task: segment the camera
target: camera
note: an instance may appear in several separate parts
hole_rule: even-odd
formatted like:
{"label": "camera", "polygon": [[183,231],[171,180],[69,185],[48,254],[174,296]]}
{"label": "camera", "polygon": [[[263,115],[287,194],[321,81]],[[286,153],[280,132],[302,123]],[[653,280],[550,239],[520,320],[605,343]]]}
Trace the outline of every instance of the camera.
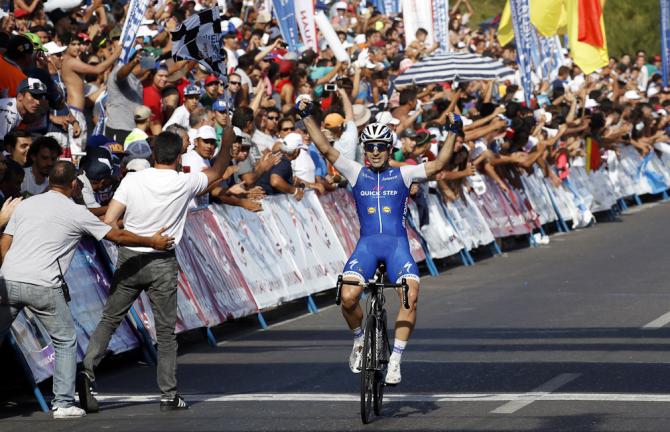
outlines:
{"label": "camera", "polygon": [[338,90],[338,88],[337,84],[333,83],[328,83],[324,85],[324,91],[329,92],[334,92]]}

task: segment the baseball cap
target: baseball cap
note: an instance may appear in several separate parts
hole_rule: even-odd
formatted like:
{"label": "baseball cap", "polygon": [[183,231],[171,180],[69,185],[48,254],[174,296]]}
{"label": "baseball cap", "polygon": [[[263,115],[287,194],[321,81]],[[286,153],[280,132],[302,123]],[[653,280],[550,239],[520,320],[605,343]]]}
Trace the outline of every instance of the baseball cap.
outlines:
{"label": "baseball cap", "polygon": [[36,78],[29,78],[31,77],[25,79],[20,82],[17,88],[17,93],[22,93],[27,91],[33,95],[43,95],[47,93],[47,87],[43,82]]}
{"label": "baseball cap", "polygon": [[152,150],[147,140],[138,140],[130,143],[125,147],[125,151],[127,155],[129,160],[136,159],[149,159],[152,154]]}
{"label": "baseball cap", "polygon": [[150,164],[148,160],[140,158],[139,158],[129,161],[126,165],[126,167],[127,171],[131,172],[135,172],[150,168]]}
{"label": "baseball cap", "polygon": [[215,129],[211,126],[205,125],[197,129],[197,133],[196,138],[205,139],[212,139],[216,140],[217,138]]}
{"label": "baseball cap", "polygon": [[201,90],[198,86],[192,85],[190,85],[185,88],[184,92],[184,96],[200,96],[201,94]]}
{"label": "baseball cap", "polygon": [[375,119],[376,122],[379,123],[386,125],[390,124],[391,125],[397,125],[401,122],[397,118],[393,117],[391,113],[387,111],[383,111],[376,114]]}
{"label": "baseball cap", "polygon": [[49,42],[43,45],[43,47],[46,51],[47,55],[53,55],[61,53],[67,49],[67,47],[63,46],[61,46],[52,41]]}
{"label": "baseball cap", "polygon": [[112,174],[112,165],[109,159],[102,157],[96,158],[87,158],[85,166],[83,168],[85,172],[87,177],[91,180],[95,181],[102,180],[108,177]]}
{"label": "baseball cap", "polygon": [[47,52],[47,50],[43,45],[41,39],[38,35],[34,33],[27,32],[22,34],[31,41],[34,47],[34,49],[39,50],[43,52]]}
{"label": "baseball cap", "polygon": [[302,135],[298,133],[289,133],[284,137],[283,142],[281,148],[282,152],[291,153],[300,148],[303,147],[303,142]]}
{"label": "baseball cap", "polygon": [[419,129],[421,130],[416,131],[416,144],[417,146],[421,146],[430,143],[435,136],[431,134],[428,130],[424,129]]}
{"label": "baseball cap", "polygon": [[134,113],[134,120],[137,121],[142,121],[148,119],[151,115],[152,113],[150,108],[146,106],[142,105],[140,105],[135,108]]}
{"label": "baseball cap", "polygon": [[7,57],[12,58],[17,58],[26,55],[32,54],[34,51],[34,46],[31,40],[27,37],[23,35],[19,35],[13,37],[8,41],[6,49],[6,53]]}
{"label": "baseball cap", "polygon": [[399,136],[402,138],[412,138],[412,139],[417,137],[417,134],[415,130],[411,128],[407,128],[402,131]]}
{"label": "baseball cap", "polygon": [[109,138],[104,135],[98,135],[92,135],[88,137],[86,146],[87,150],[92,148],[101,147],[102,147],[113,141]]}
{"label": "baseball cap", "polygon": [[335,128],[342,126],[345,121],[344,117],[343,117],[338,113],[330,113],[325,117],[324,122],[324,127],[328,129]]}
{"label": "baseball cap", "polygon": [[220,80],[214,75],[210,75],[206,78],[205,82],[205,86],[207,86],[213,83],[220,83]]}
{"label": "baseball cap", "polygon": [[212,110],[215,111],[222,112],[226,112],[228,111],[228,107],[226,101],[223,99],[217,99],[212,105]]}
{"label": "baseball cap", "polygon": [[334,5],[335,9],[342,9],[346,10],[347,8],[347,3],[343,1],[336,1]]}
{"label": "baseball cap", "polygon": [[641,96],[634,90],[629,90],[625,92],[624,97],[625,99],[630,100],[637,100],[641,99]]}

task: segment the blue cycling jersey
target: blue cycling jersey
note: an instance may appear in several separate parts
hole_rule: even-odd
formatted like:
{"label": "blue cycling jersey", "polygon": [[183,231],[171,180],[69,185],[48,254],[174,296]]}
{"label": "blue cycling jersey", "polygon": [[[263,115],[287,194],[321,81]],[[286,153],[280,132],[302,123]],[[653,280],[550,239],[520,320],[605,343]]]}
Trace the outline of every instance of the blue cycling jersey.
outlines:
{"label": "blue cycling jersey", "polygon": [[414,180],[426,178],[425,165],[409,165],[398,168],[389,168],[376,172],[356,162],[340,157],[334,165],[351,184],[361,227],[360,238],[356,248],[345,267],[345,274],[356,275],[365,280],[371,279],[379,261],[385,261],[389,276],[414,278],[418,280],[418,269],[410,254],[405,221],[410,186]]}

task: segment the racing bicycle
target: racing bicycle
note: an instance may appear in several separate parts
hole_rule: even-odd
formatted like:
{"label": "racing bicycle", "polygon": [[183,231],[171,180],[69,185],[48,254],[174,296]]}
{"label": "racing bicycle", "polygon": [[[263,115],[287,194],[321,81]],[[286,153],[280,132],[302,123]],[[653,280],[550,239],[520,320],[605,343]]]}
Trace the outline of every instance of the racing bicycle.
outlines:
{"label": "racing bicycle", "polygon": [[404,277],[399,284],[385,283],[385,264],[379,263],[373,279],[366,283],[358,281],[344,281],[341,274],[338,278],[336,289],[336,304],[341,305],[341,289],[343,285],[361,286],[368,295],[367,299],[363,349],[362,354],[362,368],[360,376],[361,382],[360,392],[361,416],[364,425],[370,422],[373,410],[375,415],[380,416],[384,392],[386,370],[391,352],[387,327],[387,314],[385,308],[385,297],[382,291],[386,288],[402,288],[402,303],[405,308],[409,310],[409,303],[408,294],[409,288]]}

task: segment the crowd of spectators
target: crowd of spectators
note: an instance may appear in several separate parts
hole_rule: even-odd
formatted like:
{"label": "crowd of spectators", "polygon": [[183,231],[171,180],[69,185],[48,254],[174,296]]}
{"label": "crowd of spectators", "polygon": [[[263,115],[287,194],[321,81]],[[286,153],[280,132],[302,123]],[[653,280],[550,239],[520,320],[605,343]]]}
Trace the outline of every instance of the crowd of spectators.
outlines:
{"label": "crowd of spectators", "polygon": [[[330,46],[321,38],[318,50],[288,51],[274,16],[242,1],[227,0],[222,17],[231,24],[222,38],[227,56],[228,78],[226,83],[195,61],[172,61],[171,33],[190,15],[217,4],[212,0],[161,1],[150,4],[126,65],[118,61],[122,51],[119,40],[128,4],[97,0],[88,5],[45,13],[42,0],[14,0],[12,10],[0,0],[0,138],[6,147],[0,167],[0,192],[3,198],[38,194],[46,190],[49,171],[57,159],[70,159],[80,168],[81,201],[100,217],[123,175],[152,166],[153,139],[163,130],[177,133],[183,141],[182,171],[204,170],[219,150],[224,126],[233,124],[237,138],[233,148],[233,161],[219,182],[193,201],[192,207],[218,202],[260,212],[264,196],[290,193],[300,200],[306,188],[323,194],[347,184],[315,149],[294,111],[296,96],[307,94],[318,102],[317,118],[330,141],[346,158],[362,160],[362,152],[357,143],[358,132],[371,121],[387,123],[397,136],[392,165],[414,164],[434,157],[446,134],[443,127],[449,111],[463,114],[466,134],[458,139],[452,164],[427,184],[413,187],[417,204],[422,207],[422,195],[433,190],[452,201],[469,188],[478,193],[485,187],[481,176],[489,176],[504,190],[518,183],[518,171],[540,169],[557,184],[568,178],[570,165],[584,164],[587,137],[597,142],[601,157],[595,163],[613,163],[620,145],[632,145],[644,155],[653,149],[666,150],[670,90],[662,85],[659,56],[650,56],[644,51],[611,59],[604,68],[586,76],[565,51],[565,63],[550,80],[535,77],[536,94],[531,106],[526,106],[518,77],[503,82],[483,81],[437,83],[418,87],[395,87],[394,80],[420,59],[442,48],[499,58],[516,70],[514,45],[499,46],[494,25],[470,26],[473,9],[469,0],[457,0],[450,11],[449,40],[432,44],[422,28],[406,39],[402,16],[384,16],[363,0],[318,2],[316,7],[325,11],[352,61],[338,62]],[[423,211],[421,224],[430,223]]]}

